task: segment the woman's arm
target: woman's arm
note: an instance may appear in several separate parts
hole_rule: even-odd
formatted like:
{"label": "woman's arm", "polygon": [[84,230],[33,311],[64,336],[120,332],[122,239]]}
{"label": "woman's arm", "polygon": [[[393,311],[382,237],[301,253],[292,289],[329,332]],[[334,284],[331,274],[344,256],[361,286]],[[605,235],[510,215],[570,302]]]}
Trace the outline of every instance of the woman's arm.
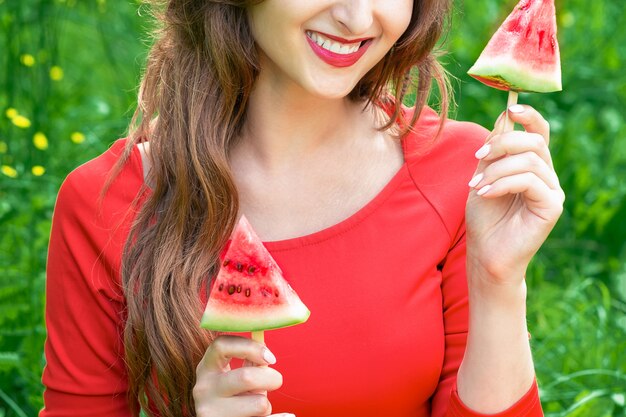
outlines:
{"label": "woman's arm", "polygon": [[476,153],[481,161],[470,185],[474,188],[469,197],[466,212],[467,236],[467,273],[469,296],[469,328],[466,351],[458,373],[457,383],[458,395],[467,407],[482,413],[496,413],[508,408],[527,392],[534,382],[534,371],[526,324],[526,287],[524,279],[526,269],[531,259],[545,240],[561,214],[564,196],[553,168],[548,148],[549,126],[539,113],[527,106],[516,106],[509,110],[511,120],[524,126],[526,132],[513,132],[491,135],[487,144]]}
{"label": "woman's arm", "polygon": [[126,170],[122,171],[119,183],[113,187],[100,206],[99,201],[100,192],[109,170],[123,146],[123,142],[117,142],[111,150],[73,171],[61,186],[55,206],[48,254],[46,292],[46,317],[47,337],[45,346],[46,366],[43,373],[44,395],[44,407],[39,417],[74,416],[137,416],[137,404],[132,404],[127,397],[128,382],[124,360],[124,350],[122,341],[124,300],[118,274],[120,258],[131,218],[125,216],[142,178],[137,179]]}

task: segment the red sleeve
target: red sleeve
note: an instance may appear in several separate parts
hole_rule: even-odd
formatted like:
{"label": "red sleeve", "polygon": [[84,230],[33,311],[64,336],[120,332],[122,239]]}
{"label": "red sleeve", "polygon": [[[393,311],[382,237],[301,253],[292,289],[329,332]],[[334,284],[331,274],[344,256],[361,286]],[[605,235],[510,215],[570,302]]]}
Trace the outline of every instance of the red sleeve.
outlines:
{"label": "red sleeve", "polygon": [[[483,417],[487,415],[470,410],[462,403],[456,390],[456,380],[458,370],[464,355],[467,333],[468,311],[467,290],[465,266],[465,235],[463,230],[460,238],[447,257],[443,269],[443,280],[442,284],[445,334],[445,343],[444,362],[440,381],[432,402],[432,417]],[[536,384],[534,383],[528,391],[518,402],[503,412],[488,415],[494,417],[539,417],[543,415]]]}
{"label": "red sleeve", "polygon": [[[445,333],[445,343],[444,360],[439,384],[431,400],[431,417],[480,417],[485,415],[470,410],[460,401],[456,389],[457,374],[464,355],[468,329],[468,294],[465,259],[466,250],[464,216],[465,206],[469,189],[467,185],[475,169],[477,162],[474,156],[475,151],[483,144],[489,131],[475,124],[463,122],[447,121],[441,136],[432,148],[425,152],[416,147],[413,148],[417,155],[422,153],[427,157],[417,158],[412,169],[416,184],[438,211],[449,232],[451,247],[443,263],[442,273],[443,314]],[[536,383],[516,404],[507,410],[491,416],[500,417],[534,417],[543,416]],[[422,134],[427,137],[436,129],[438,119],[431,110],[424,112],[424,118]],[[427,140],[423,140],[416,143],[432,143]]]}
{"label": "red sleeve", "polygon": [[[39,417],[82,416],[110,416],[123,417],[132,415],[127,397],[128,382],[123,357],[122,337],[124,300],[117,273],[126,230],[122,222],[111,220],[124,218],[124,206],[133,191],[112,192],[112,199],[105,200],[102,215],[98,207],[98,198],[111,161],[109,153],[86,164],[69,175],[59,192],[54,212],[48,256],[46,292],[46,315],[47,337],[45,345],[46,366],[43,373],[44,395],[44,407]],[[120,148],[122,144],[118,143],[114,147]]]}

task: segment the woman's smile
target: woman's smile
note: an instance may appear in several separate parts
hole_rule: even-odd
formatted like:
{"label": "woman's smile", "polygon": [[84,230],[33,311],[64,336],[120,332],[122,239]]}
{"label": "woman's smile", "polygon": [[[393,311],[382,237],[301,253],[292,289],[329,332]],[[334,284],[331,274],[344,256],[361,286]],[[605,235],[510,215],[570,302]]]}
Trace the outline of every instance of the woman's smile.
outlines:
{"label": "woman's smile", "polygon": [[413,2],[409,0],[362,1],[352,2],[333,0],[265,0],[247,8],[251,31],[259,53],[260,73],[257,85],[270,82],[274,91],[292,91],[295,97],[303,98],[303,91],[318,98],[338,99],[347,97],[357,84],[376,64],[380,62],[407,28],[412,14]]}
{"label": "woman's smile", "polygon": [[314,53],[321,59],[328,64],[338,67],[345,67],[350,66],[357,62],[366,51],[371,43],[371,38],[364,38],[349,40],[326,34],[306,30],[307,39]]}

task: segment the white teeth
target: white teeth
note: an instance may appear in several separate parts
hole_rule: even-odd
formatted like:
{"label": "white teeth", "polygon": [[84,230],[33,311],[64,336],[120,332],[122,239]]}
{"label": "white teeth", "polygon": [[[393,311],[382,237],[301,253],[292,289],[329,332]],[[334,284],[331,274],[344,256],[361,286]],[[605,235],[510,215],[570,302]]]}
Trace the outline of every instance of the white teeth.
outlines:
{"label": "white teeth", "polygon": [[306,31],[306,35],[311,39],[318,45],[323,48],[337,54],[350,54],[356,52],[360,47],[361,43],[357,43],[345,44],[338,42],[334,41],[319,34],[314,32]]}

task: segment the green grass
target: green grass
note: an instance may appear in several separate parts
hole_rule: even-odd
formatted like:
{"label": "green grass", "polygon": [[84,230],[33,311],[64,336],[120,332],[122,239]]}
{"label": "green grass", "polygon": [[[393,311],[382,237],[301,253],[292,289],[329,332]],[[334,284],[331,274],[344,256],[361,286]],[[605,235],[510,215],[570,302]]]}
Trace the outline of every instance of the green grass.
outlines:
{"label": "green grass", "polygon": [[[0,416],[35,416],[42,405],[40,377],[43,366],[45,261],[52,210],[59,185],[71,169],[102,152],[117,138],[123,136],[132,111],[136,89],[146,49],[146,18],[139,15],[136,2],[120,0],[0,0],[0,247]],[[620,0],[558,1],[564,92],[552,94],[521,95],[520,101],[537,107],[550,121],[553,133],[551,149],[567,198],[564,215],[528,271],[529,296],[528,319],[542,399],[547,417],[626,417],[626,221],[626,125],[623,111],[626,107],[626,78],[622,71],[626,55],[626,5]],[[466,0],[456,4],[452,33],[447,39],[446,67],[456,78],[457,117],[489,126],[505,106],[506,94],[484,87],[464,74],[515,0]],[[14,109],[31,123],[16,117],[8,109]]]}

